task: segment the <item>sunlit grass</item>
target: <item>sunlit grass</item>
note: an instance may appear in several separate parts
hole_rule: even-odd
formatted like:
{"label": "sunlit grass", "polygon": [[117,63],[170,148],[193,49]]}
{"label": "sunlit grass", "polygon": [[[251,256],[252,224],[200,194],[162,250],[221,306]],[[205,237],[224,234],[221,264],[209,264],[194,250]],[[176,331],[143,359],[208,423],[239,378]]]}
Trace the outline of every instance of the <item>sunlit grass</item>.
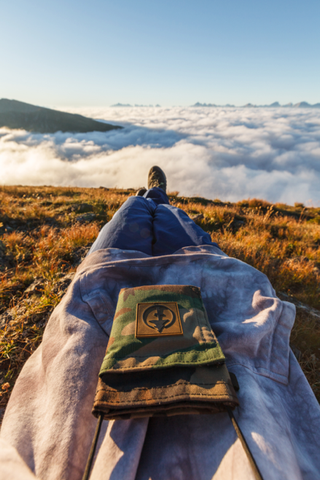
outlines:
{"label": "sunlit grass", "polygon": [[[59,303],[64,290],[56,289],[57,282],[67,274],[74,272],[103,225],[108,222],[127,197],[135,193],[131,190],[49,187],[0,187],[0,319],[9,314],[10,318],[0,332],[0,407],[5,405],[16,378],[24,363],[40,343],[46,322],[55,306]],[[171,192],[170,203],[184,209],[190,216],[203,215],[197,222],[227,254],[244,261],[266,274],[279,295],[286,294],[308,305],[320,310],[320,209],[297,204],[293,207],[282,204],[273,205],[263,200],[251,199],[235,203],[223,203],[218,199],[211,201],[198,197],[188,198],[178,196],[178,192]],[[320,356],[320,319],[306,311],[298,309],[297,320],[290,339],[301,352],[300,363],[316,395],[320,398],[319,360]],[[25,294],[27,287],[38,278],[42,287],[37,291]]]}

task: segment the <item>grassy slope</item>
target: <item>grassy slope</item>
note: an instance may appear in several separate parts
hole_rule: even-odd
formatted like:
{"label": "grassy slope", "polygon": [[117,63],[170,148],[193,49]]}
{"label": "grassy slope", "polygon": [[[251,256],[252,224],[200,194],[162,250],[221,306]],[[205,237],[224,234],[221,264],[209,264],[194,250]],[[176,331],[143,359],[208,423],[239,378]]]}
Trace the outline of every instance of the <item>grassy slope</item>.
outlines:
{"label": "grassy slope", "polygon": [[58,131],[67,132],[89,132],[98,131],[103,132],[123,127],[115,126],[94,120],[81,115],[68,113],[37,106],[14,100],[0,99],[0,126],[15,129],[24,129],[30,132],[49,133],[53,133]]}
{"label": "grassy slope", "polygon": [[[133,190],[38,187],[21,187],[1,187],[0,192],[0,409],[5,407],[16,378],[26,360],[40,343],[45,325],[53,309],[59,302],[71,280],[72,275],[96,237],[102,225],[108,221],[129,195],[134,195]],[[320,401],[320,295],[320,209],[306,208],[299,203],[294,207],[278,204],[274,205],[255,199],[234,204],[206,200],[202,198],[185,198],[173,193],[169,198],[172,204],[184,209],[190,216],[203,215],[197,222],[204,230],[208,231],[226,253],[250,264],[267,274],[281,299],[293,301],[297,306],[297,317],[291,339],[301,365],[316,396]]]}

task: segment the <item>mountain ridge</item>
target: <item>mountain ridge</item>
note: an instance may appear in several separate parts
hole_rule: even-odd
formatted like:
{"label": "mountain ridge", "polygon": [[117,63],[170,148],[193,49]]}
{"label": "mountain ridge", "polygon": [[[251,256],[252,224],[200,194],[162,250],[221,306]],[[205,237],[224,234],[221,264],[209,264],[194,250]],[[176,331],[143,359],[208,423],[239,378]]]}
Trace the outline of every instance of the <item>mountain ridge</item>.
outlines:
{"label": "mountain ridge", "polygon": [[111,105],[111,107],[144,107],[155,107],[157,108],[162,106],[158,104],[155,105],[151,104],[148,105],[144,104],[133,104],[135,105],[127,104],[118,103],[116,104]]}
{"label": "mountain ridge", "polygon": [[59,131],[63,132],[78,133],[84,133],[96,131],[105,132],[123,127],[94,120],[90,118],[77,114],[73,114],[14,100],[2,98],[0,101],[0,128],[5,127],[13,129],[23,129],[31,132],[44,133],[55,133]]}
{"label": "mountain ridge", "polygon": [[[302,101],[295,104],[291,103],[286,104],[284,105],[280,105],[280,103],[276,101],[269,105],[265,104],[266,105],[257,105],[249,103],[245,105],[238,107],[237,108],[281,108],[279,107],[288,108],[320,108],[320,103],[312,104],[314,105],[307,103],[309,102]],[[236,108],[235,106],[236,105],[225,104],[227,105],[218,105],[216,104],[196,102],[193,106],[192,104],[191,107],[232,107]]]}

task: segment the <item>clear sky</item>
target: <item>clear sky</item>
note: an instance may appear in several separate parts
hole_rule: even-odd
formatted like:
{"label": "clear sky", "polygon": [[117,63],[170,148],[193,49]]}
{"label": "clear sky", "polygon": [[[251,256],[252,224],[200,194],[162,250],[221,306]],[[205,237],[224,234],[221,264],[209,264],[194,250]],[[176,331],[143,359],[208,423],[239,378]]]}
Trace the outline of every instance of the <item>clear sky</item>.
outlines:
{"label": "clear sky", "polygon": [[242,105],[249,102],[259,104],[278,102],[282,104],[304,100],[313,103],[320,102],[320,0],[130,0],[0,0],[0,97],[11,98],[46,106],[107,106],[117,102],[134,104],[191,105],[197,101],[210,103]]}

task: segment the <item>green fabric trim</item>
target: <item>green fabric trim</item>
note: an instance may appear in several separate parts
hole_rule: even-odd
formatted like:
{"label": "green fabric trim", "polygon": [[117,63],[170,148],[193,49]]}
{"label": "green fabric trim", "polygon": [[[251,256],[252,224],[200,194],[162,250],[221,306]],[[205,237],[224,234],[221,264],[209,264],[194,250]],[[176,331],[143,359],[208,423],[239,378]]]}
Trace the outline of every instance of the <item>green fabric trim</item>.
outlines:
{"label": "green fabric trim", "polygon": [[[112,369],[116,373],[123,369],[125,371],[135,370],[143,368],[145,370],[160,369],[178,366],[193,367],[203,365],[223,364],[226,361],[220,346],[215,342],[213,343],[200,344],[189,348],[180,350],[164,357],[160,357],[153,365],[143,367],[139,364],[151,356],[141,357],[137,357],[133,354],[128,353],[125,359],[122,357],[105,357],[103,361],[99,375],[101,376],[106,373],[112,373]],[[137,363],[135,367],[120,366],[118,363],[120,361],[125,362],[125,360],[132,358],[137,358]]]}

